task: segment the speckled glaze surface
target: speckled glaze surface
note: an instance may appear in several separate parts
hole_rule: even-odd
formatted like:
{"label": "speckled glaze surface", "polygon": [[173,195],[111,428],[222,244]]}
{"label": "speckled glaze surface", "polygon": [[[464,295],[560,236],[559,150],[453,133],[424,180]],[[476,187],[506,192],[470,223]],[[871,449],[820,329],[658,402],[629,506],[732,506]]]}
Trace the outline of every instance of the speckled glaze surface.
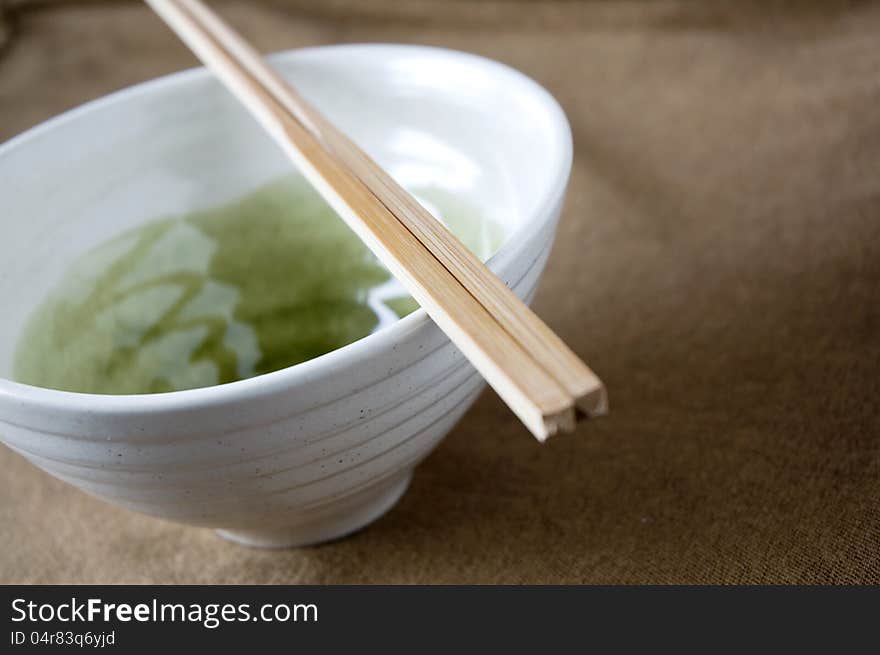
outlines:
{"label": "speckled glaze surface", "polygon": [[[341,349],[293,367],[240,382],[180,392],[133,396],[79,394],[42,389],[0,378],[0,436],[7,445],[49,473],[113,504],[157,517],[215,529],[234,542],[266,547],[305,545],[343,536],[378,518],[404,493],[414,468],[456,423],[484,386],[481,378],[421,309],[397,323]],[[163,78],[107,97],[41,125],[0,147],[0,191],[6,204],[0,248],[0,375],[10,375],[15,343],[27,315],[79,254],[109,237],[157,217],[214,205],[242,194],[291,168],[265,135],[205,71],[195,70]],[[274,56],[274,65],[405,185],[432,184],[459,195],[505,227],[509,237],[488,264],[522,297],[532,297],[549,253],[571,163],[571,135],[565,117],[553,99],[533,81],[495,62],[453,51],[411,46],[355,45],[293,51]]]}

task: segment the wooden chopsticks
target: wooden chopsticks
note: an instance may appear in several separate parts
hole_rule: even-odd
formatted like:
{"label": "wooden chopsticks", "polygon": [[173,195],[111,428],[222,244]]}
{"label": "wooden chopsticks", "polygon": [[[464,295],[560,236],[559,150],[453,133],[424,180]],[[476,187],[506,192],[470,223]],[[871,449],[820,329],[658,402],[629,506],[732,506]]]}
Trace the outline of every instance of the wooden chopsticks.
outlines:
{"label": "wooden chopsticks", "polygon": [[275,72],[248,43],[199,0],[145,0],[251,112],[346,223],[401,282],[535,436],[542,441],[555,433],[573,430],[576,417],[602,415],[607,409],[606,391],[601,381],[517,296],[432,215],[356,145],[328,121]]}

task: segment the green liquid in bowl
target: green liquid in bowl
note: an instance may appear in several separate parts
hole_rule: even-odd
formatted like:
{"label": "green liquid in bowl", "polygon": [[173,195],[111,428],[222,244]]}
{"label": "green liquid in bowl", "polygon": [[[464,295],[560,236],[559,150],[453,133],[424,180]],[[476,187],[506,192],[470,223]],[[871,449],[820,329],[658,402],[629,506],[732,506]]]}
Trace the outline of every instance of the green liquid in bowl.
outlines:
{"label": "green liquid in bowl", "polygon": [[[77,261],[28,321],[17,346],[13,378],[21,382],[59,390],[111,394],[155,393],[223,384],[286,368],[344,346],[407,314],[419,307],[335,213],[301,177],[290,177],[276,181],[231,204],[190,215],[155,221],[100,245]],[[414,190],[473,252],[485,260],[502,242],[501,228],[451,196],[435,189]]]}

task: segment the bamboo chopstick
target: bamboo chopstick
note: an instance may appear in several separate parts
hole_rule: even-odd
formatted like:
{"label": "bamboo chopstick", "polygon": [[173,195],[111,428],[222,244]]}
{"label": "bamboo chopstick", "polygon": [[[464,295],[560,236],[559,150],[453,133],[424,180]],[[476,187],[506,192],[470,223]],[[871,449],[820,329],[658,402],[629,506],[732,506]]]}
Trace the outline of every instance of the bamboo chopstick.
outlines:
{"label": "bamboo chopstick", "polygon": [[511,290],[375,162],[296,93],[293,88],[272,70],[252,47],[199,0],[145,0],[254,115],[337,212],[400,281],[538,439],[542,441],[558,431],[570,431],[574,427],[575,407],[584,415],[593,416],[606,412],[606,392],[600,380]]}
{"label": "bamboo chopstick", "polygon": [[239,61],[245,70],[269,91],[277,101],[304,125],[310,133],[330,148],[428,249],[475,297],[493,316],[574,398],[579,408],[588,416],[604,412],[606,399],[601,381],[524,303],[439,221],[433,216],[365,153],[310,105],[268,65],[253,47],[198,0],[178,0],[202,25],[211,36]]}

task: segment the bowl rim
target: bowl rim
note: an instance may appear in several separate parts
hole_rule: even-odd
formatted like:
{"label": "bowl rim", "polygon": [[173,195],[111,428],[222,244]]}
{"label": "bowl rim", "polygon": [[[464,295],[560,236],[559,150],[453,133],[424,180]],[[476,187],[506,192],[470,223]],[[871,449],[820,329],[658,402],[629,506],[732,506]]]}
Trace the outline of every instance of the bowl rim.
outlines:
{"label": "bowl rim", "polygon": [[[427,312],[421,307],[394,323],[344,346],[290,367],[229,383],[176,391],[147,394],[97,394],[58,390],[22,383],[0,376],[0,400],[13,400],[19,407],[63,412],[75,405],[77,410],[95,414],[124,414],[130,412],[169,412],[214,406],[246,397],[263,396],[294,387],[300,381],[314,381],[314,375],[322,369],[328,373],[339,370],[369,355],[371,350],[390,347],[404,336],[431,323]],[[513,88],[518,88],[547,113],[560,149],[548,187],[541,194],[535,208],[516,229],[510,231],[501,247],[485,262],[496,274],[498,260],[527,242],[554,218],[554,209],[563,197],[569,178],[573,154],[572,134],[566,115],[556,99],[535,80],[514,68],[495,60],[471,53],[447,48],[410,44],[374,43],[351,43],[290,49],[269,54],[266,59],[277,62],[342,57],[367,54],[379,62],[402,57],[424,56],[466,64],[506,78]],[[50,131],[93,111],[148,94],[158,88],[189,84],[210,77],[211,73],[204,67],[193,67],[132,85],[77,106],[30,128],[0,144],[0,158],[10,151]]]}

